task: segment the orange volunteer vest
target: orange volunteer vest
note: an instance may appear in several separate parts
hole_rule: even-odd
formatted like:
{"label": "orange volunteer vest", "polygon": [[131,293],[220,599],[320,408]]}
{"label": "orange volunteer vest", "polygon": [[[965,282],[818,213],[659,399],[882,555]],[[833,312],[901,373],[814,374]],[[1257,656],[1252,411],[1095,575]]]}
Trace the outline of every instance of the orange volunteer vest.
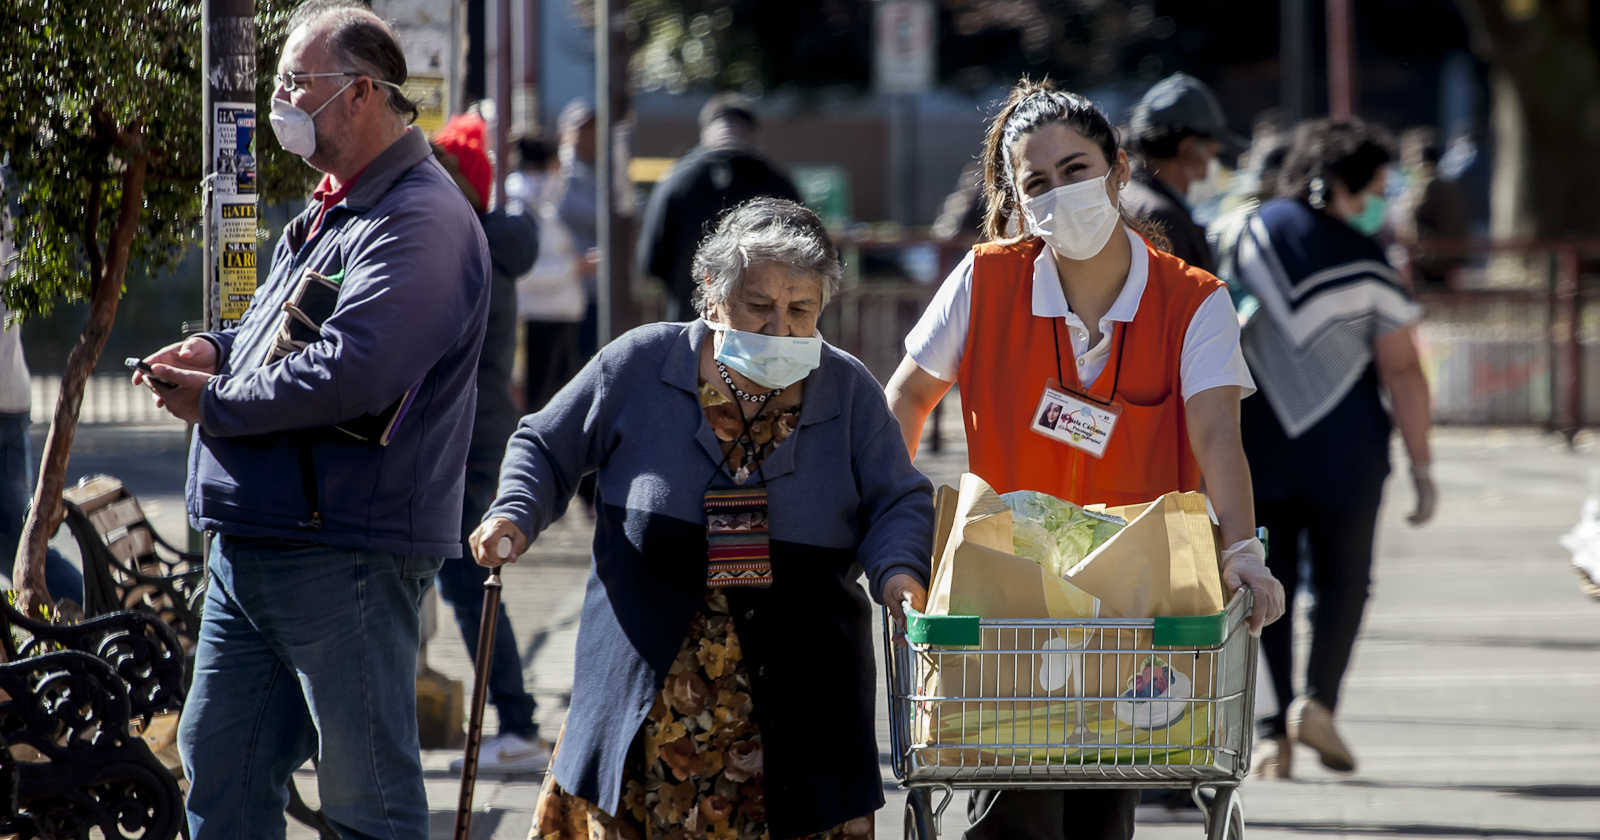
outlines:
{"label": "orange volunteer vest", "polygon": [[[1060,355],[1058,360],[1051,319],[1032,314],[1033,263],[1044,243],[1036,239],[1014,244],[986,243],[974,247],[970,323],[958,374],[970,469],[1000,493],[1023,489],[1041,491],[1078,504],[1126,505],[1147,502],[1167,492],[1198,490],[1202,477],[1188,440],[1180,380],[1181,351],[1188,325],[1204,300],[1223,284],[1213,276],[1145,243],[1148,257],[1148,281],[1133,321],[1115,325],[1108,362],[1090,390],[1083,387],[1065,328],[1058,324]],[[1074,447],[1029,431],[1047,380],[1058,378],[1058,361],[1062,388],[1119,406],[1122,412],[1103,456],[1098,459]]]}

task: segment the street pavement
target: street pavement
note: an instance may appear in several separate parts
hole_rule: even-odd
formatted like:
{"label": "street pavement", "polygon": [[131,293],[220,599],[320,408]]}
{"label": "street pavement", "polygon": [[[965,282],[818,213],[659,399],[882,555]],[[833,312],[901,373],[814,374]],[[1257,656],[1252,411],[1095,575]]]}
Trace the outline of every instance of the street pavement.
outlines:
{"label": "street pavement", "polygon": [[[1248,781],[1242,790],[1248,834],[1253,838],[1413,838],[1499,837],[1547,840],[1600,837],[1600,604],[1583,598],[1557,538],[1576,521],[1589,470],[1600,467],[1594,441],[1581,437],[1574,452],[1559,438],[1527,430],[1445,429],[1435,433],[1435,470],[1442,501],[1437,519],[1419,530],[1403,522],[1412,498],[1403,467],[1396,474],[1381,521],[1373,598],[1338,714],[1343,732],[1362,765],[1345,777],[1322,769],[1308,750],[1297,752],[1293,782]],[[506,571],[504,595],[543,729],[553,739],[569,706],[573,653],[592,529],[582,512],[574,512],[540,538],[526,557]],[[141,498],[163,534],[182,539],[182,432],[171,427],[87,427],[80,431],[69,475],[105,472],[121,476]],[[523,838],[529,828],[539,777],[480,778],[473,838]],[[457,779],[447,768],[454,751],[429,750],[423,756],[434,837],[448,837],[457,799]],[[425,653],[428,665],[471,687],[471,667],[453,621],[443,611]],[[1139,837],[1160,840],[1203,836],[1197,814],[1144,805],[1139,812]],[[955,483],[966,463],[957,416],[950,413],[945,452],[923,454],[917,464],[937,483]],[[886,717],[880,700],[879,729],[887,805],[877,816],[880,837],[901,837],[904,799],[889,768]],[[959,794],[942,819],[942,836],[957,837],[964,824],[965,793]],[[315,802],[315,776],[308,767],[298,775],[299,789]],[[291,823],[289,838],[312,838],[315,834]]]}

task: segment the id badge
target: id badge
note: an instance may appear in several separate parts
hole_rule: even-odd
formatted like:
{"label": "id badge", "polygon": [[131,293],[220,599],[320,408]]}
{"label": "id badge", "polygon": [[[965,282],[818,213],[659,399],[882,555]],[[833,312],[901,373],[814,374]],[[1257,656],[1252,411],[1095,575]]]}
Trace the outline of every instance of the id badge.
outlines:
{"label": "id badge", "polygon": [[1055,380],[1049,380],[1034,412],[1030,430],[1081,450],[1097,458],[1102,457],[1120,417],[1121,409],[1117,405],[1094,402],[1062,389]]}
{"label": "id badge", "polygon": [[772,586],[773,574],[770,558],[767,493],[764,487],[708,490],[703,498],[707,524],[708,552],[707,586],[714,589],[731,587],[764,588]]}

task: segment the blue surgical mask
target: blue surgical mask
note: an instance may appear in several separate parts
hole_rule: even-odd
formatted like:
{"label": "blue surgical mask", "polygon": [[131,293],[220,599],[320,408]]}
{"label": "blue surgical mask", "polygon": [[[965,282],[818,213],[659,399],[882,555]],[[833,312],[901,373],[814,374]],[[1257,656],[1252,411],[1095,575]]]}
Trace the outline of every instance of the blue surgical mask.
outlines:
{"label": "blue surgical mask", "polygon": [[1349,224],[1364,235],[1370,237],[1376,234],[1382,227],[1386,214],[1388,204],[1387,199],[1381,196],[1368,194],[1361,211],[1347,220]]}
{"label": "blue surgical mask", "polygon": [[769,389],[785,388],[803,379],[819,366],[822,341],[820,334],[807,337],[782,337],[742,331],[708,320],[707,324],[715,331],[715,359],[755,383]]}

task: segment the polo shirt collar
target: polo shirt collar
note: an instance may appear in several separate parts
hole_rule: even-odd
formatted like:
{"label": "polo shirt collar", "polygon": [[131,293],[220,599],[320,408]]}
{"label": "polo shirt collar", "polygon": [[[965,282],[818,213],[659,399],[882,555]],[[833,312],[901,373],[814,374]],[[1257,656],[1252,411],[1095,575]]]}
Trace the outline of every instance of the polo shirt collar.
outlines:
{"label": "polo shirt collar", "polygon": [[[1148,281],[1149,258],[1146,242],[1124,224],[1123,229],[1130,242],[1131,259],[1128,275],[1121,291],[1101,322],[1131,322],[1134,318]],[[1033,271],[1032,314],[1038,317],[1078,319],[1071,311],[1061,285],[1051,249],[1047,246],[1041,249],[1034,261]]]}

